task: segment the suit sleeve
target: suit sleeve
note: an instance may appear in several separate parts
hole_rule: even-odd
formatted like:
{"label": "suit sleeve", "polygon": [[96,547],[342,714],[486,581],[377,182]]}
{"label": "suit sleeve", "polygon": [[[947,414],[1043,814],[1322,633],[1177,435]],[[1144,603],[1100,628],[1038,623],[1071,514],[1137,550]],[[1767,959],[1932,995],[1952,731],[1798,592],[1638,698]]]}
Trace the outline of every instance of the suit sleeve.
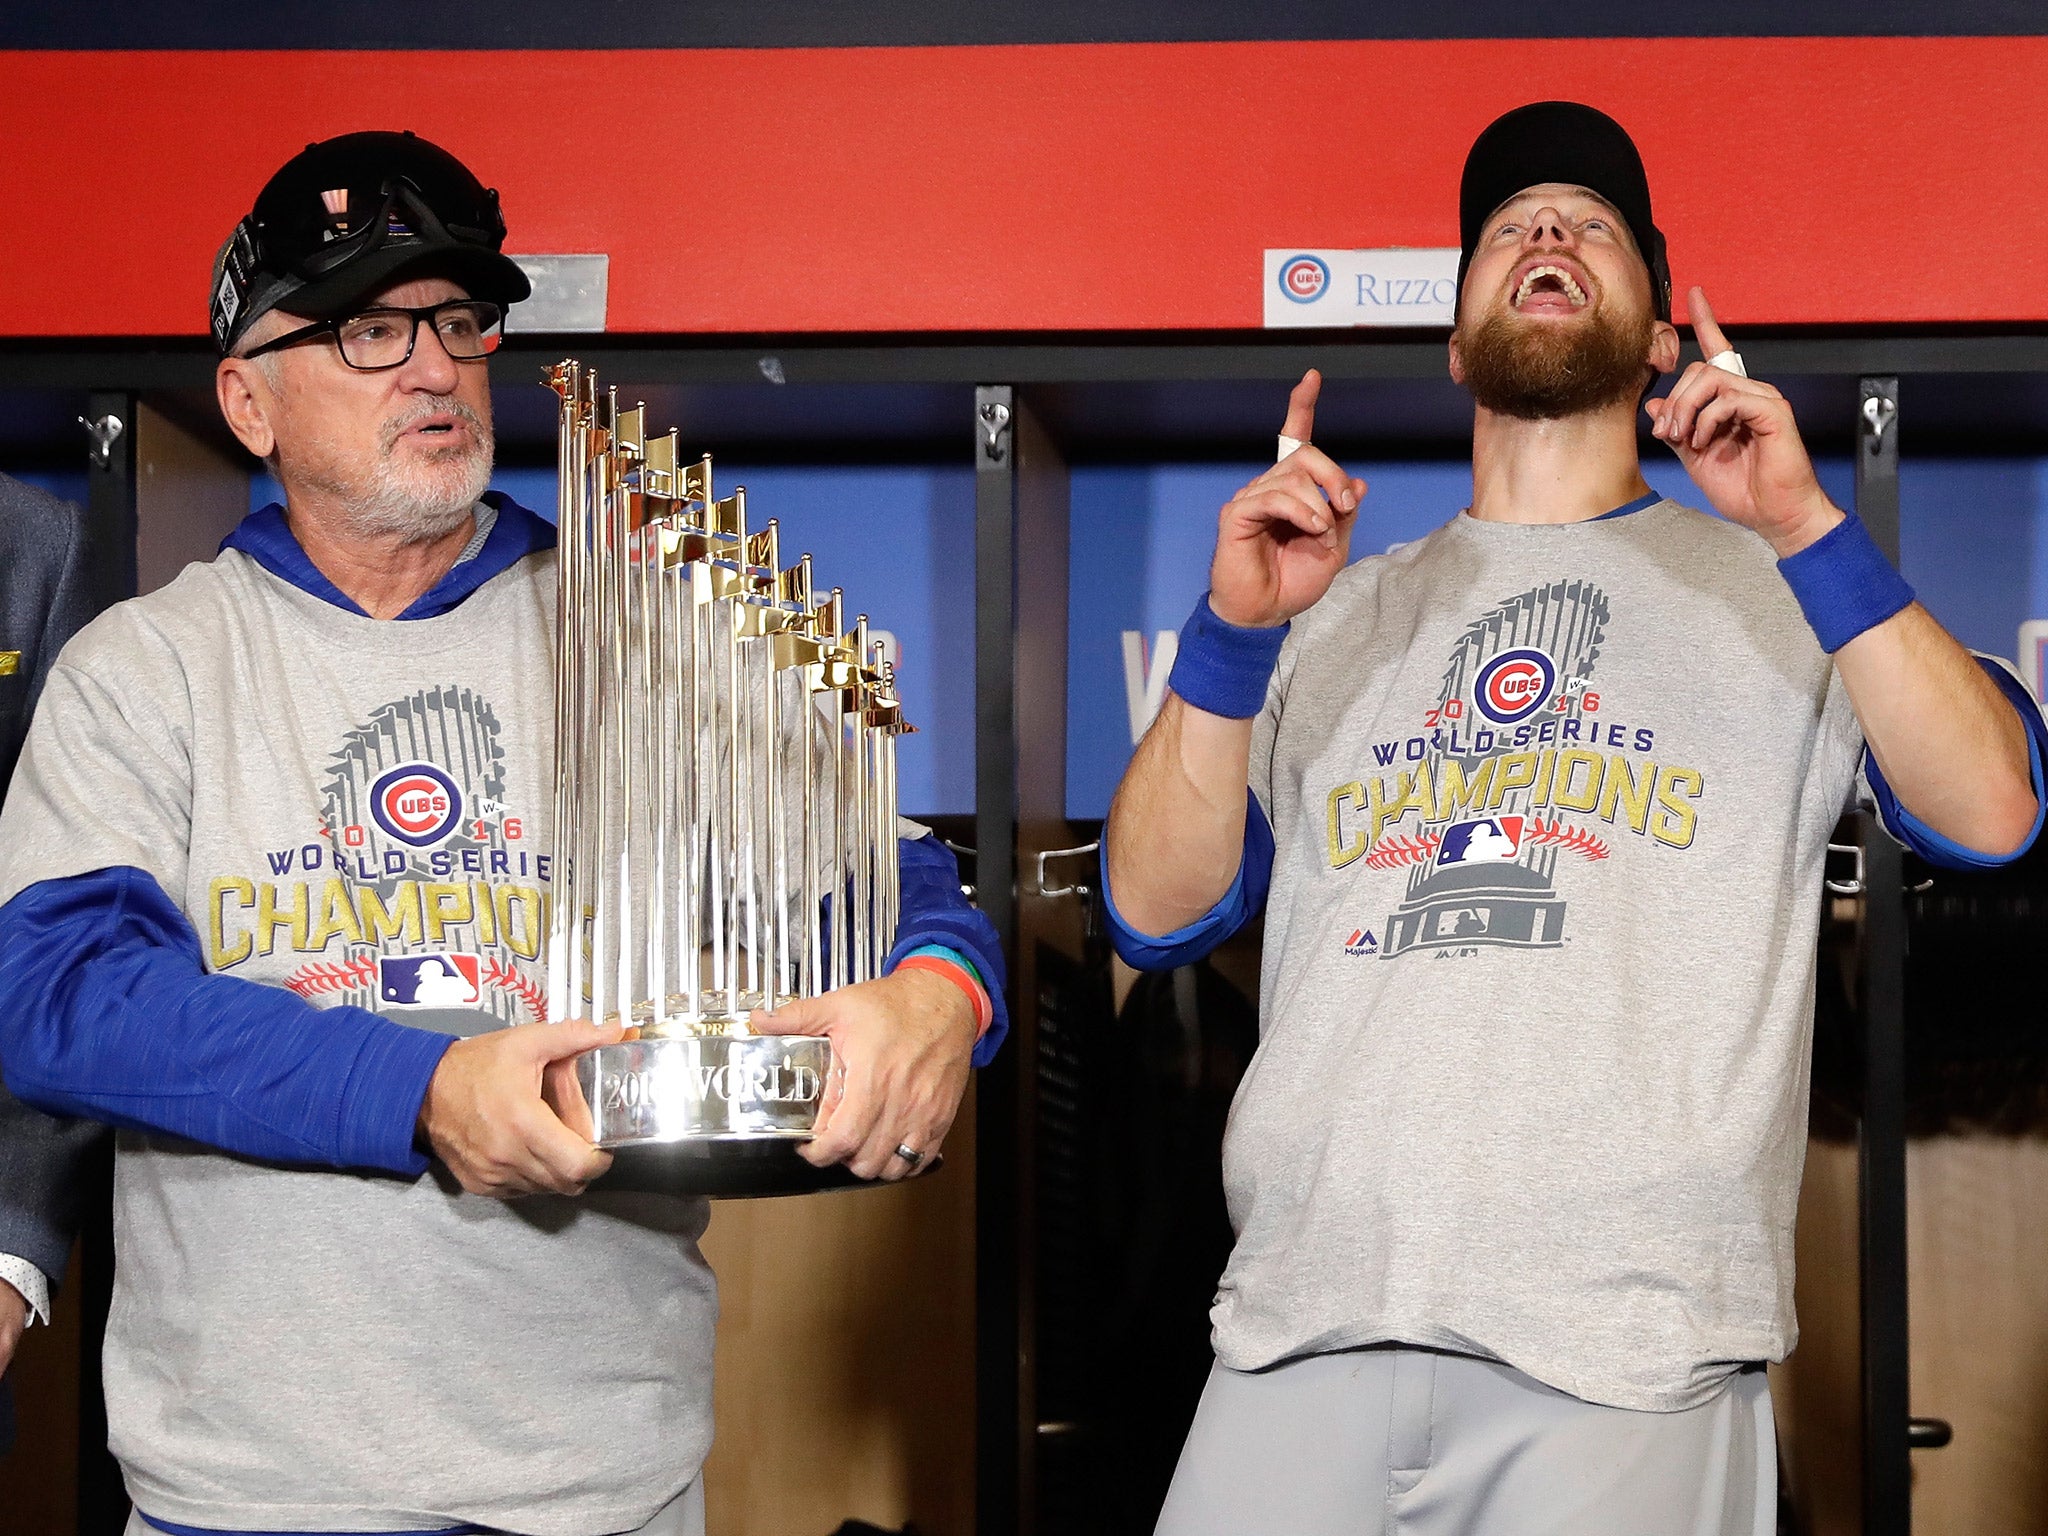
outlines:
{"label": "suit sleeve", "polygon": [[0,1254],[19,1258],[35,1268],[52,1292],[63,1276],[80,1221],[82,1170],[105,1130],[89,1122],[50,1116],[26,1105],[0,1087]]}
{"label": "suit sleeve", "polygon": [[[31,1264],[44,1280],[46,1293],[54,1291],[64,1273],[81,1218],[83,1168],[106,1131],[94,1123],[50,1116],[25,1105],[0,1086],[0,1253]],[[67,642],[92,617],[99,603],[90,578],[83,510],[74,505],[38,494],[15,515],[31,515],[45,528],[32,547],[12,550],[15,559],[45,564],[47,588],[40,623],[34,639],[23,707],[31,715],[53,663]],[[17,755],[19,740],[0,740],[0,799],[4,799]],[[31,574],[29,591],[38,586]]]}

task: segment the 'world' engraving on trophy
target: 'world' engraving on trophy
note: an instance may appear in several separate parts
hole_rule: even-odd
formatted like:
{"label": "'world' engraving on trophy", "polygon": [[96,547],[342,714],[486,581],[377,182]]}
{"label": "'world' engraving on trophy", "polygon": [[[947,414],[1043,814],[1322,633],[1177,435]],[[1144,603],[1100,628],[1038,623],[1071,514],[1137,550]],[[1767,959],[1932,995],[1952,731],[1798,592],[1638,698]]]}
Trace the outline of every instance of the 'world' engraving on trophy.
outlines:
{"label": "'world' engraving on trophy", "polygon": [[[699,1101],[721,1100],[740,1108],[765,1104],[809,1104],[818,1100],[822,1089],[822,1075],[808,1065],[786,1062],[694,1066],[687,1075]],[[665,1075],[653,1070],[623,1072],[604,1081],[603,1107],[609,1111],[635,1110],[655,1104],[661,1095],[657,1085]]]}

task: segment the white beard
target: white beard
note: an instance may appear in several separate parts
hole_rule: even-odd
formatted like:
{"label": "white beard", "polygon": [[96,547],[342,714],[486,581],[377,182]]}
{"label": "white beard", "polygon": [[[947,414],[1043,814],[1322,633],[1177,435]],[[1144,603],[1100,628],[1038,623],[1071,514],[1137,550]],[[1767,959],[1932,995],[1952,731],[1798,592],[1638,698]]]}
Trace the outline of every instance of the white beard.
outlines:
{"label": "white beard", "polygon": [[[350,531],[361,538],[396,538],[407,544],[430,542],[457,530],[488,486],[494,459],[492,433],[470,408],[456,401],[433,401],[385,426],[383,451],[373,467],[368,493],[349,507]],[[447,410],[461,417],[474,435],[474,447],[461,452],[423,455],[402,462],[392,457],[391,448],[411,419]]]}
{"label": "white beard", "polygon": [[461,456],[403,469],[388,460],[380,461],[374,473],[371,494],[350,508],[349,521],[352,531],[362,538],[397,538],[408,544],[434,541],[459,527],[488,486],[492,467],[492,452],[489,443],[480,443],[475,450]]}

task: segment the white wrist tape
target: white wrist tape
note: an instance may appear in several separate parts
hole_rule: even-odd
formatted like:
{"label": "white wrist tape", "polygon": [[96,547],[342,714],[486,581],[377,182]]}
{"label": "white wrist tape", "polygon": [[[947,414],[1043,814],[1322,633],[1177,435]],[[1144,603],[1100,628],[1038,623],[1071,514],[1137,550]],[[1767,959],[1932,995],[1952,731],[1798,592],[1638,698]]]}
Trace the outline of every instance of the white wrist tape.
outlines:
{"label": "white wrist tape", "polygon": [[1706,360],[1708,366],[1718,368],[1741,377],[1748,377],[1740,354],[1731,349],[1726,349]]}
{"label": "white wrist tape", "polygon": [[1290,455],[1305,445],[1305,441],[1281,433],[1277,439],[1277,457],[1275,461],[1284,460]]}

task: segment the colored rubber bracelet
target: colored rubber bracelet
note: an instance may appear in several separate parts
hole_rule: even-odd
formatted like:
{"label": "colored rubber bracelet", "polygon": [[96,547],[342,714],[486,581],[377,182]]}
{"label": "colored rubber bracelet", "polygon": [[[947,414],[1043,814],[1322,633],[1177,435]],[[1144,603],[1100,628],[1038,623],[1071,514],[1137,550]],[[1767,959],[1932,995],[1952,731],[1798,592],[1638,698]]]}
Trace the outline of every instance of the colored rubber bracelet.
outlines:
{"label": "colored rubber bracelet", "polygon": [[1230,624],[1215,614],[1205,592],[1181,631],[1177,653],[1169,678],[1169,688],[1187,704],[1224,718],[1247,719],[1256,716],[1264,705],[1267,687],[1290,626],[1246,627]]}
{"label": "colored rubber bracelet", "polygon": [[1858,518],[1849,514],[1837,527],[1805,549],[1778,562],[1778,568],[1797,599],[1823,650],[1832,654],[1869,629],[1897,614],[1914,601],[1914,590],[1894,568]]}
{"label": "colored rubber bracelet", "polygon": [[993,1022],[993,1008],[985,990],[964,966],[935,955],[914,953],[898,961],[895,971],[920,970],[942,976],[956,985],[968,996],[975,1015],[978,1042]]}
{"label": "colored rubber bracelet", "polygon": [[960,950],[941,943],[933,942],[918,945],[906,953],[910,955],[920,955],[933,956],[960,966],[971,979],[985,988],[979,968]]}

